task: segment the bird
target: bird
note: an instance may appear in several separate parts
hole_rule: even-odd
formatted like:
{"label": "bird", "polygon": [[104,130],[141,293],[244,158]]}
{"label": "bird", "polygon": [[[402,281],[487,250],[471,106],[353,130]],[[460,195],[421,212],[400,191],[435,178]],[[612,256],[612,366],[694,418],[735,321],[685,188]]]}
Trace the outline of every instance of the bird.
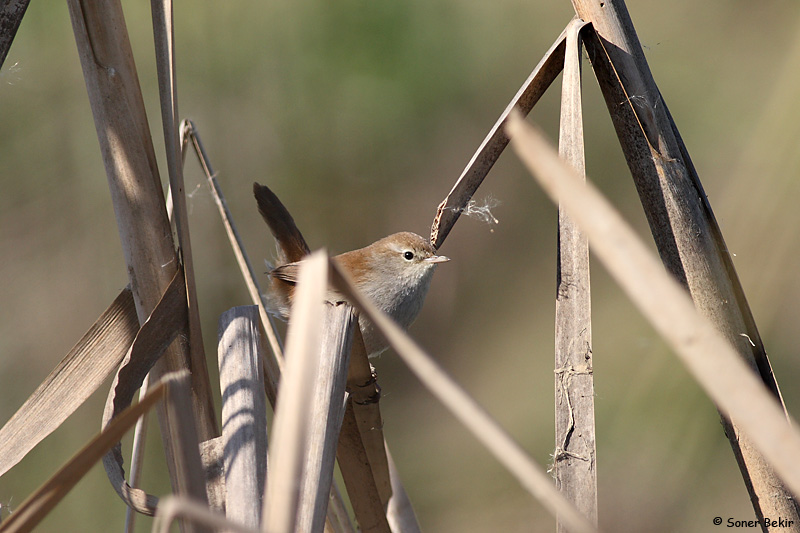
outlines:
{"label": "bird", "polygon": [[[365,247],[335,256],[331,259],[347,274],[357,289],[405,329],[413,323],[421,309],[429,289],[434,271],[439,264],[449,261],[448,257],[439,255],[428,240],[412,232],[398,232],[383,238]],[[277,250],[277,260],[275,265],[268,273],[271,280],[271,292],[268,298],[272,304],[272,311],[284,318],[289,318],[291,304],[300,264],[310,252],[310,248],[287,209],[269,188],[256,182],[253,189],[259,212],[276,240]],[[368,357],[378,356],[388,348],[388,344],[369,319],[359,315],[359,324]],[[331,297],[336,300],[345,300],[335,292]]]}

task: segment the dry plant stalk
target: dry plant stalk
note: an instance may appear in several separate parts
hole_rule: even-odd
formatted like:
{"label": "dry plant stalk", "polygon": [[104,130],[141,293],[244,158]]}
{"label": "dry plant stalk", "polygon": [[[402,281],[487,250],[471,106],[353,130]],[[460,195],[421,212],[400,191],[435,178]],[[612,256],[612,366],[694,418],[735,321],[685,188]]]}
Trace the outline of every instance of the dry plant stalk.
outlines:
{"label": "dry plant stalk", "polygon": [[[178,487],[177,494],[184,496],[203,505],[208,506],[205,478],[198,445],[199,440],[193,417],[185,415],[192,409],[190,380],[188,374],[184,372],[174,380],[174,386],[168,388],[164,399],[164,403],[170,419],[176,421],[177,426],[174,432],[175,437],[170,441],[173,447],[172,454],[175,458]],[[184,522],[182,529],[187,532],[211,533],[211,529],[202,524],[196,524]]]}
{"label": "dry plant stalk", "polygon": [[206,416],[211,423],[198,425],[200,442],[219,436],[214,410],[202,335],[187,211],[178,125],[179,120],[177,99],[172,0],[151,0],[156,59],[167,165],[171,195],[173,200],[174,214],[171,221],[175,224],[180,262],[183,266],[186,281],[187,305],[189,310],[188,333],[188,347],[194,385],[205,389],[198,391],[198,396],[205,398],[207,403],[199,406],[211,412]]}
{"label": "dry plant stalk", "polygon": [[[639,193],[661,258],[667,268],[688,290],[696,306],[714,325],[747,363],[753,367],[781,404],[780,393],[757,329],[722,236],[699,179],[651,73],[624,2],[620,0],[612,0],[600,3],[588,0],[571,0],[579,17],[592,23],[596,33],[590,32],[586,42],[587,50]],[[800,511],[793,496],[781,486],[781,481],[736,425],[723,417],[723,422],[758,518],[780,516],[800,525]]]}
{"label": "dry plant stalk", "polygon": [[361,531],[365,533],[387,533],[391,532],[383,505],[379,496],[380,492],[377,486],[368,455],[364,447],[354,409],[354,403],[348,399],[343,419],[337,456],[344,481]]}
{"label": "dry plant stalk", "polygon": [[[590,285],[588,241],[563,207],[559,205],[555,345],[555,432],[556,446],[553,459],[553,472],[557,488],[593,523],[597,525],[597,475],[596,462]],[[559,153],[579,174],[585,175],[585,168],[581,92],[581,60],[582,46],[580,32],[587,23],[575,18],[567,28],[566,46],[562,87]],[[566,527],[559,521],[557,531],[566,533]]]}
{"label": "dry plant stalk", "polygon": [[226,499],[225,512],[230,520],[254,529],[259,528],[266,475],[267,443],[266,420],[266,398],[263,382],[258,311],[256,306],[243,306],[230,309],[220,316],[218,338],[218,358],[222,404],[222,436],[223,444]]}
{"label": "dry plant stalk", "polygon": [[342,302],[333,304],[326,302],[321,322],[314,326],[321,330],[320,354],[313,387],[307,393],[306,409],[310,412],[310,423],[298,510],[296,530],[322,533],[328,505],[328,497],[331,491],[336,453],[344,413],[345,389],[353,337],[353,329],[358,326],[352,306]]}
{"label": "dry plant stalk", "polygon": [[589,238],[592,248],[612,275],[655,328],[673,348],[689,371],[726,416],[731,417],[795,493],[800,493],[800,432],[795,425],[788,423],[782,407],[730,344],[698,310],[679,282],[665,271],[619,214],[591,184],[583,184],[571,168],[560,159],[541,134],[518,116],[510,120],[508,128],[515,150],[554,202],[560,201]]}
{"label": "dry plant stalk", "polygon": [[[103,415],[103,426],[107,425],[113,417],[128,406],[147,375],[174,339],[185,327],[187,320],[185,281],[182,275],[182,270],[178,270],[161,300],[159,301],[148,320],[143,324],[115,376],[110,389]],[[127,505],[142,513],[152,515],[158,499],[139,490],[131,488],[125,479],[122,464],[121,445],[116,445],[104,459],[103,463],[112,486]],[[180,478],[176,476],[174,480],[175,491],[181,491]],[[177,426],[173,429],[177,432]]]}
{"label": "dry plant stalk", "polygon": [[310,422],[310,413],[305,407],[305,395],[312,390],[319,361],[321,334],[318,326],[323,316],[323,305],[327,288],[327,274],[328,262],[324,252],[316,252],[307,258],[301,266],[292,308],[292,321],[287,332],[286,355],[286,367],[282,377],[281,393],[276,404],[272,435],[269,445],[268,469],[270,473],[267,479],[264,501],[262,528],[263,533],[291,533],[295,529],[303,468],[305,459]]}
{"label": "dry plant stalk", "polygon": [[[145,322],[179,267],[173,243],[144,106],[120,2],[84,3],[77,0],[69,0],[68,5],[105,167],[123,249],[140,323]],[[204,360],[191,360],[187,346],[179,342],[173,346],[155,369],[157,376],[171,370],[188,369],[192,371],[193,412],[202,435],[216,434],[216,423]],[[171,454],[173,439],[180,438],[175,434],[176,422],[169,420],[165,409],[159,407],[159,419],[171,482],[176,489],[178,482],[176,460]]]}
{"label": "dry plant stalk", "polygon": [[[369,362],[360,329],[357,329],[355,335],[347,382],[347,388],[350,394],[349,401],[352,405],[354,415],[358,430],[374,479],[380,501],[383,508],[387,507],[392,497],[392,484],[383,431],[383,422],[379,406],[381,394],[377,381],[377,375]],[[413,515],[411,519],[415,522]]]}

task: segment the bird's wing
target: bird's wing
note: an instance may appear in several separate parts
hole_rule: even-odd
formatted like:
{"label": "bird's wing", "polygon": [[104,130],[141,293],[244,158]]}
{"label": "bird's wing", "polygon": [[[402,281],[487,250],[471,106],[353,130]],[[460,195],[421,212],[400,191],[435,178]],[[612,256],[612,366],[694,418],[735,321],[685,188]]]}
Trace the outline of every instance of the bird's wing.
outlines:
{"label": "bird's wing", "polygon": [[293,284],[296,284],[299,270],[299,261],[278,266],[271,271],[270,271],[269,275],[274,278]]}

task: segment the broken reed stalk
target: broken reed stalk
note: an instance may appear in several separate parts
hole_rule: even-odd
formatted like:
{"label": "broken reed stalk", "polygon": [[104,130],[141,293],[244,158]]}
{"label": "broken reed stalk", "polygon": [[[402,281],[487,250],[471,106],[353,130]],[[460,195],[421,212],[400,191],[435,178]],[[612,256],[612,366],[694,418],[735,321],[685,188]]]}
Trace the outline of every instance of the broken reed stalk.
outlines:
{"label": "broken reed stalk", "polygon": [[[129,481],[129,485],[134,488],[138,488],[141,481],[141,476],[146,447],[146,438],[149,418],[147,412],[136,422],[131,450]],[[137,512],[133,507],[127,505],[126,510],[124,529],[124,533],[130,533],[134,531]],[[175,221],[173,216],[174,212],[174,206],[172,188],[170,187],[167,192],[166,207],[169,221],[174,228]],[[139,392],[139,398],[143,397],[146,393],[149,386],[149,373],[143,380]]]}
{"label": "broken reed stalk", "polygon": [[800,494],[800,430],[787,420],[785,412],[752,369],[714,326],[696,307],[680,283],[667,272],[613,207],[591,184],[581,182],[572,169],[561,160],[541,133],[518,116],[511,118],[508,127],[514,149],[554,202],[560,201],[589,238],[592,249],[643,314],[670,345],[689,371],[725,415],[737,421],[747,437],[760,451],[794,492]]}
{"label": "broken reed stalk", "polygon": [[[553,459],[553,470],[556,486],[592,523],[597,524],[597,476],[596,459],[590,283],[588,240],[560,204],[558,214],[558,250],[555,331],[555,434],[556,446]],[[581,91],[581,59],[582,47],[580,33],[587,23],[575,18],[567,28],[565,57],[562,81],[561,114],[559,140],[559,154],[580,174],[585,175],[585,167]],[[567,533],[565,526],[559,520],[556,531]]]}
{"label": "broken reed stalk", "polygon": [[226,496],[225,515],[232,521],[254,529],[259,529],[266,475],[267,443],[266,396],[263,382],[258,309],[254,306],[243,306],[230,309],[222,314],[219,320],[218,341],[218,358],[222,407],[222,434]]}
{"label": "broken reed stalk", "polygon": [[[107,176],[124,255],[127,265],[140,324],[146,320],[179,267],[168,221],[150,133],[121,6],[118,0],[91,4],[68,0],[69,10]],[[207,383],[192,382],[192,407],[202,434],[213,434],[216,426]],[[206,374],[200,369],[193,369],[187,347],[182,343],[175,343],[155,367],[154,377],[171,370],[192,369],[193,381]],[[176,463],[171,451],[177,423],[168,419],[166,410],[159,407],[159,418],[170,477],[174,488],[177,484]]]}
{"label": "broken reed stalk", "polygon": [[[708,318],[747,363],[756,371],[781,404],[780,394],[757,329],[720,231],[696,172],[652,76],[625,4],[622,0],[599,2],[588,0],[572,0],[576,13],[583,19],[592,23],[595,32],[588,32],[586,47],[638,191],[661,258],[667,268],[688,290],[698,310]],[[741,434],[736,422],[722,419],[758,518],[780,516],[800,525],[800,511],[795,500],[753,445],[751,440]]]}
{"label": "broken reed stalk", "polygon": [[445,198],[439,205],[432,224],[430,240],[435,249],[440,248],[447,236],[474,194],[508,143],[508,139],[503,129],[503,125],[511,111],[517,107],[527,114],[535,105],[561,71],[563,67],[566,29],[556,40],[533,70],[492,127]]}

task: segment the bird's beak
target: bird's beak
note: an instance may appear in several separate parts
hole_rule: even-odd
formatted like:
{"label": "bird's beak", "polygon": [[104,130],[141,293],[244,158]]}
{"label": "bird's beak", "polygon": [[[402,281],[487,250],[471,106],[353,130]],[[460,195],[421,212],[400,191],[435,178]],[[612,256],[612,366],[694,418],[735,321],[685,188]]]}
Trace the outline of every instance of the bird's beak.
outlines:
{"label": "bird's beak", "polygon": [[432,263],[441,263],[446,262],[450,260],[448,257],[444,256],[437,256],[435,255],[424,259],[425,262]]}

